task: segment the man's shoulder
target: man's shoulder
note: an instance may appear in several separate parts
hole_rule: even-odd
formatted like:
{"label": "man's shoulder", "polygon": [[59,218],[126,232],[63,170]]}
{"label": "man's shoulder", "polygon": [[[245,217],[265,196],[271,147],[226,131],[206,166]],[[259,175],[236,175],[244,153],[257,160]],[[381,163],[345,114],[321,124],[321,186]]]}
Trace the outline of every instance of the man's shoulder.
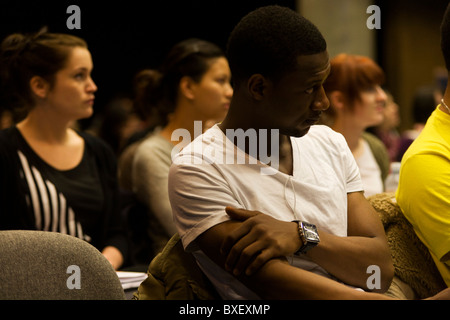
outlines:
{"label": "man's shoulder", "polygon": [[319,125],[315,125],[311,126],[309,133],[306,135],[310,134],[313,135],[332,136],[338,134],[338,133],[328,126],[326,125],[317,124]]}
{"label": "man's shoulder", "polygon": [[197,157],[206,158],[212,155],[207,152],[211,149],[224,146],[223,145],[225,137],[223,133],[220,128],[216,125],[206,131],[202,134],[196,137],[190,142],[186,145],[182,146],[187,141],[184,141],[175,147],[181,146],[180,151],[174,156],[178,158],[185,157]]}
{"label": "man's shoulder", "polygon": [[441,158],[450,159],[450,143],[442,136],[437,134],[432,130],[424,130],[411,144],[405,153],[403,157],[402,162],[406,162],[407,159],[415,157],[420,157],[424,159],[433,158]]}
{"label": "man's shoulder", "polygon": [[309,131],[304,137],[294,138],[299,141],[313,141],[317,142],[319,141],[326,144],[331,144],[335,143],[335,142],[343,139],[343,135],[335,131],[331,128],[325,125],[315,125],[311,127]]}

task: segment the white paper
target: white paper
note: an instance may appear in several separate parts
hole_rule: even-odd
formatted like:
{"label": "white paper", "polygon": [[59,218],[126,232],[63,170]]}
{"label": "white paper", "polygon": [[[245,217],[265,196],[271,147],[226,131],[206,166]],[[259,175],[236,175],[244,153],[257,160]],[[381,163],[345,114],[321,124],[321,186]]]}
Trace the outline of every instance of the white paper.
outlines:
{"label": "white paper", "polygon": [[122,285],[123,289],[138,288],[141,283],[147,278],[147,274],[142,272],[135,272],[119,271],[115,271],[118,276]]}

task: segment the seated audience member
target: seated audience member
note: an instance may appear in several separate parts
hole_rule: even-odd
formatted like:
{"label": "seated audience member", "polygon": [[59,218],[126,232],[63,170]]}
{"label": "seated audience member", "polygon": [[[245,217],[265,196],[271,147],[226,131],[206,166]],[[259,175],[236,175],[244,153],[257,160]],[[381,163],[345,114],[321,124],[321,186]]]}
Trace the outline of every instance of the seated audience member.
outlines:
{"label": "seated audience member", "polygon": [[8,128],[14,125],[14,120],[13,115],[10,110],[2,110],[0,107],[0,130]]}
{"label": "seated audience member", "polygon": [[[396,196],[397,201],[405,216],[412,225],[418,237],[428,249],[443,279],[448,287],[450,283],[450,106],[450,86],[446,87],[443,99],[431,115],[421,133],[413,142],[402,158],[399,184]],[[441,26],[441,47],[447,70],[450,70],[450,5],[445,12]]]}
{"label": "seated audience member", "polygon": [[[186,251],[192,252],[201,268],[224,299],[378,299],[387,299],[386,295],[355,289],[355,287],[367,289],[367,267],[375,263],[381,269],[379,291],[386,291],[393,276],[393,267],[383,228],[374,210],[363,195],[363,189],[357,165],[342,135],[325,126],[314,126],[329,103],[322,85],[331,70],[325,40],[314,25],[291,9],[275,6],[269,6],[255,10],[242,19],[231,33],[228,44],[228,57],[234,81],[234,92],[229,111],[224,121],[209,130],[185,148],[174,158],[169,177],[169,194],[177,227]],[[272,230],[268,237],[258,233],[259,228],[247,230],[249,220]],[[238,243],[222,246],[228,235],[240,233]],[[243,135],[251,138],[249,144],[236,143]],[[286,140],[290,147],[285,150],[279,140]],[[278,246],[273,246],[269,239],[276,240]]]}
{"label": "seated audience member", "polygon": [[[161,226],[153,232],[155,237],[158,232],[162,235],[158,241],[162,247],[172,235],[177,232],[174,222],[168,194],[168,175],[170,166],[172,162],[172,154],[176,152],[181,145],[188,143],[209,127],[224,118],[228,110],[232,93],[230,82],[231,76],[227,60],[223,51],[213,43],[198,39],[187,39],[175,45],[168,54],[159,71],[153,71],[141,72],[141,76],[147,77],[147,87],[140,82],[140,90],[146,93],[137,94],[159,110],[160,117],[165,122],[158,127],[137,146],[133,156],[131,172],[132,189],[138,199],[150,209],[150,213],[156,218],[156,225]],[[139,105],[143,105],[146,101],[140,101]]]}
{"label": "seated audience member", "polygon": [[153,86],[155,81],[158,82],[159,76],[159,72],[156,70],[142,70],[136,74],[133,81],[134,95],[132,100],[133,110],[140,120],[142,124],[142,129],[132,134],[127,140],[119,157],[118,165],[119,185],[122,191],[129,195],[133,195],[132,188],[132,170],[134,154],[141,141],[154,130],[161,122],[158,111],[151,100],[145,88]]}
{"label": "seated audience member", "polygon": [[[143,129],[133,134],[127,141],[126,146],[128,146],[143,139],[157,127],[161,125],[161,123],[166,123],[167,119],[162,121],[160,113],[154,104],[152,90],[147,90],[147,88],[151,88],[158,85],[160,77],[160,73],[158,70],[148,69],[144,69],[136,74],[133,80],[133,109],[136,114],[143,123]],[[164,119],[167,117],[163,114]]]}
{"label": "seated audience member", "polygon": [[[325,126],[314,126],[323,110],[328,108],[329,103],[322,85],[331,70],[325,41],[315,26],[291,9],[275,6],[269,6],[255,10],[242,19],[231,33],[228,44],[228,57],[234,80],[234,94],[227,117],[220,125],[216,125],[184,149],[174,158],[169,177],[169,194],[177,227],[185,249],[193,254],[201,268],[224,299],[275,299],[392,299],[385,295],[364,290],[384,291],[389,287],[393,274],[393,267],[383,228],[377,214],[362,193],[363,188],[356,163],[342,135]],[[378,288],[368,288],[366,271],[369,265],[378,265],[381,271]],[[250,144],[236,143],[243,135],[252,140]],[[277,140],[287,140],[290,147],[285,151]],[[444,291],[432,298],[449,298],[449,291]],[[265,133],[273,136],[268,147]]]}
{"label": "seated audience member", "polygon": [[94,120],[92,125],[87,131],[105,141],[112,149],[117,157],[119,157],[127,146],[130,139],[144,130],[145,124],[133,108],[133,103],[132,99],[126,96],[119,95],[119,96],[114,97],[107,103],[102,111]]}
{"label": "seated audience member", "polygon": [[0,229],[27,229],[60,232],[84,239],[100,250],[116,270],[122,265],[127,253],[127,241],[122,229],[119,212],[115,157],[111,149],[97,138],[71,128],[74,122],[91,116],[93,112],[94,95],[98,88],[91,77],[93,66],[91,55],[84,40],[71,35],[49,33],[42,31],[32,35],[13,34],[4,39],[1,45],[0,67],[2,87],[10,105],[27,111],[25,118],[15,125],[0,132]]}
{"label": "seated audience member", "polygon": [[384,181],[384,192],[395,192],[398,184],[398,176],[400,163],[397,159],[400,151],[401,137],[397,129],[400,123],[399,107],[393,98],[392,94],[387,93],[387,99],[383,114],[383,122],[376,126],[367,128],[367,132],[373,134],[382,141],[388,153],[390,162],[388,174]]}
{"label": "seated audience member", "polygon": [[389,155],[389,159],[391,163],[397,161],[399,151],[400,143],[400,135],[398,129],[400,122],[399,106],[395,101],[391,93],[386,92],[387,98],[385,106],[383,112],[383,121],[376,126],[367,128],[367,131],[373,134],[381,140],[385,146],[387,150]]}
{"label": "seated audience member", "polygon": [[364,188],[364,193],[366,197],[385,191],[384,183],[389,171],[389,157],[386,148],[380,140],[372,134],[365,131],[368,127],[380,124],[383,120],[383,112],[387,97],[381,85],[384,81],[384,72],[374,61],[367,57],[355,55],[339,54],[331,60],[331,73],[323,85],[330,103],[330,108],[324,113],[322,121],[344,136],[359,168]]}

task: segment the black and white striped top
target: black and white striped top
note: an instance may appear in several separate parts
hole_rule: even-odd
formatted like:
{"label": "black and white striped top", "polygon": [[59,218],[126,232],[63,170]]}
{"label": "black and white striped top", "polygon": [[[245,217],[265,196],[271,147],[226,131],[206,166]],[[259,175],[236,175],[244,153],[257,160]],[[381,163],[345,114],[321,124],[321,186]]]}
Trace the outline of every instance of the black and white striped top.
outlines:
{"label": "black and white striped top", "polygon": [[82,160],[78,166],[72,169],[64,171],[58,170],[47,164],[34,152],[17,129],[19,145],[17,152],[21,166],[20,177],[27,186],[28,192],[25,196],[28,206],[32,209],[37,230],[58,232],[78,237],[87,241],[91,241],[89,233],[97,227],[103,206],[103,196],[94,157],[85,151]]}

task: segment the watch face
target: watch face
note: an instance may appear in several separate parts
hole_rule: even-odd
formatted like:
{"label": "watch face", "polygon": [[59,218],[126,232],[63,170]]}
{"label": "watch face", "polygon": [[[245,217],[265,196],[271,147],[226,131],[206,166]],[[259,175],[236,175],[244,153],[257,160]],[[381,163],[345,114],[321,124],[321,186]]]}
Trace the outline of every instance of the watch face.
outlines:
{"label": "watch face", "polygon": [[303,228],[305,237],[307,241],[316,242],[320,241],[319,240],[318,231],[317,233],[317,228],[313,225],[305,223],[303,223]]}

